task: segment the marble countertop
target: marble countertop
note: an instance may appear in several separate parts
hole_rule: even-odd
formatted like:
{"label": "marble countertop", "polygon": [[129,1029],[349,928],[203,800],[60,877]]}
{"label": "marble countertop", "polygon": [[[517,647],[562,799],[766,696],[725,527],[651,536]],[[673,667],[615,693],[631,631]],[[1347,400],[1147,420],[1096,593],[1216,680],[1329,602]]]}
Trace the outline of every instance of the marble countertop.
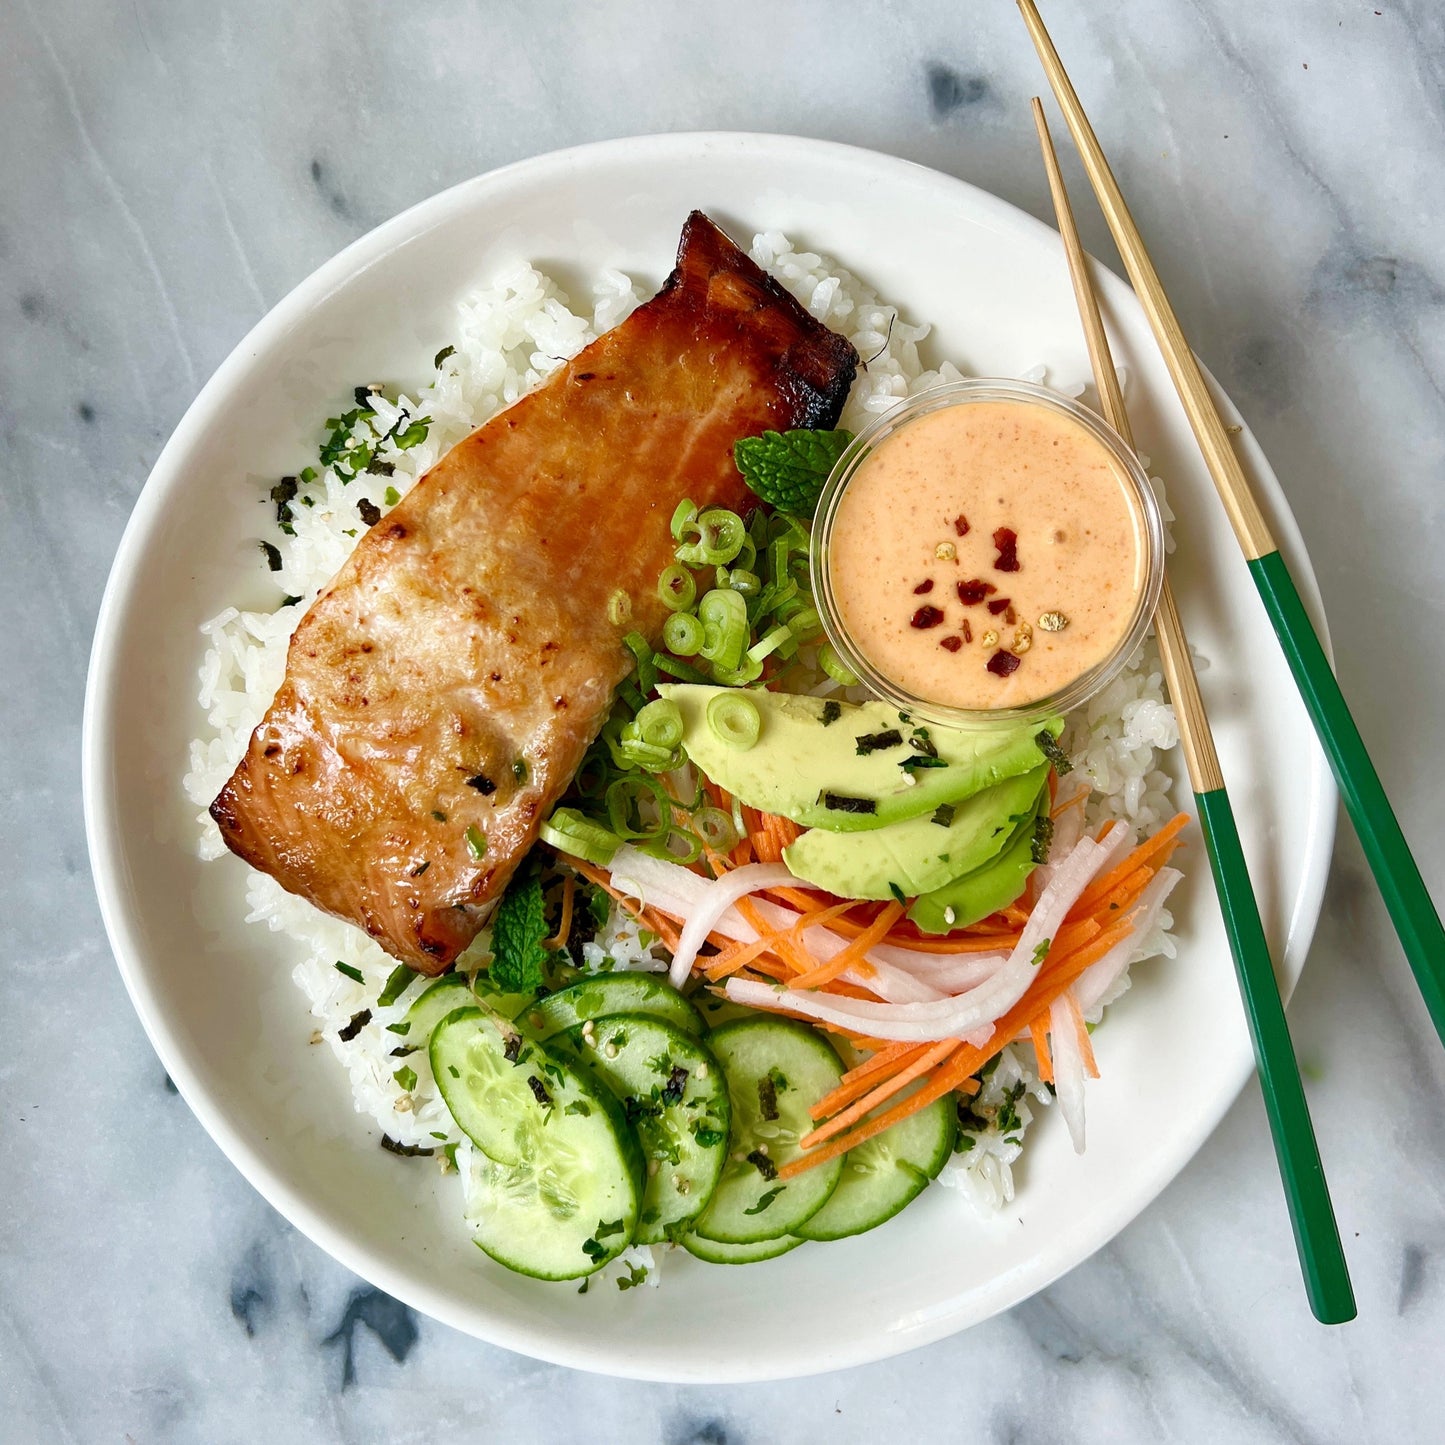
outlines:
{"label": "marble countertop", "polygon": [[[1335,1331],[1314,1325],[1305,1307],[1258,1093],[1249,1089],[1179,1180],[1109,1247],[1040,1296],[972,1332],[880,1365],[793,1383],[710,1389],[620,1383],[538,1364],[451,1332],[362,1284],[295,1232],[251,1190],[170,1090],[115,973],[88,878],[78,785],[80,716],[89,639],[110,559],[147,470],[202,382],[267,307],[338,248],[409,204],[472,173],[558,146],[629,133],[710,127],[797,132],[872,146],[952,172],[1045,216],[1047,196],[1025,105],[1041,80],[1012,4],[736,0],[727,10],[597,3],[390,4],[369,0],[206,6],[190,0],[15,0],[0,8],[0,317],[0,443],[8,557],[0,573],[0,806],[8,864],[0,880],[0,1010],[10,1033],[0,1070],[0,1438],[21,1441],[599,1440],[695,1445],[868,1440],[1366,1441],[1437,1437],[1445,1399],[1439,1342],[1445,1335],[1445,1065],[1352,835],[1342,826],[1321,930],[1291,1014],[1359,1298],[1360,1320]],[[1196,345],[1254,426],[1290,495],[1320,576],[1344,682],[1432,886],[1445,876],[1438,719],[1445,713],[1445,270],[1438,229],[1445,212],[1445,14],[1424,0],[1118,0],[1106,7],[1052,2],[1047,15]],[[99,1094],[123,1127],[96,1132],[84,1109]],[[1112,257],[1101,222],[1085,207],[1086,243]]]}

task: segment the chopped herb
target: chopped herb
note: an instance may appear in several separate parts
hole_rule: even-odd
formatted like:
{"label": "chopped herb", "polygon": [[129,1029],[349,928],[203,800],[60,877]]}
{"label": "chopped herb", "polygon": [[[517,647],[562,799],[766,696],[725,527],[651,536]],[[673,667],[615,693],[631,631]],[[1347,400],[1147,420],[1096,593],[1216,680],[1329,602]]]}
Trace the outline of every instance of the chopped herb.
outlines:
{"label": "chopped herb", "polygon": [[584,1254],[595,1263],[600,1263],[605,1257],[608,1249],[593,1238],[589,1238],[583,1242],[581,1247]]}
{"label": "chopped herb", "polygon": [[1000,1105],[995,1120],[996,1127],[1001,1132],[1018,1130],[1023,1127],[1021,1118],[1017,1111],[1016,1105],[1026,1091],[1026,1086],[1021,1079],[1013,1085],[1006,1093],[1003,1101]]}
{"label": "chopped herb", "polygon": [[514,761],[512,768],[514,779],[520,784],[526,783],[529,774],[527,762],[523,758],[519,758]]}
{"label": "chopped herb", "polygon": [[443,363],[456,352],[455,346],[449,345],[439,350],[434,357],[434,368],[440,369]]}
{"label": "chopped herb", "polygon": [[375,503],[366,498],[359,498],[357,504],[357,510],[363,522],[369,527],[376,525],[381,519],[382,513]]}
{"label": "chopped herb", "polygon": [[393,507],[398,504],[401,498],[399,491],[393,485],[388,485],[385,490],[383,498],[385,504],[389,507]]}
{"label": "chopped herb", "polygon": [[753,1164],[765,1179],[771,1180],[777,1177],[777,1167],[773,1160],[759,1149],[755,1149],[746,1156],[746,1161]]}
{"label": "chopped herb", "polygon": [[433,1130],[435,1131],[430,1131],[430,1136],[441,1141],[445,1141],[447,1137],[445,1133]]}
{"label": "chopped herb", "polygon": [[415,877],[420,877],[426,872],[430,865],[430,860],[423,860],[411,869],[410,876]]}
{"label": "chopped herb", "polygon": [[303,484],[308,484],[316,480],[318,474],[315,468],[308,466],[301,470],[299,474],[299,481]]}
{"label": "chopped herb", "polygon": [[288,595],[284,596],[280,605],[284,607],[296,605],[303,600],[301,596]]}
{"label": "chopped herb", "polygon": [[393,1058],[405,1058],[419,1051],[416,1046],[403,1046],[391,1050],[389,1056]]}
{"label": "chopped herb", "polygon": [[589,1104],[584,1100],[579,1099],[569,1102],[564,1109],[564,1114],[575,1115],[583,1117],[589,1117],[591,1112]]}
{"label": "chopped herb", "polygon": [[777,1067],[773,1065],[768,1072],[768,1076],[778,1093],[786,1092],[790,1086],[786,1078]]}
{"label": "chopped herb", "polygon": [[276,516],[278,525],[282,531],[288,535],[294,535],[293,514],[290,503],[296,498],[299,490],[297,478],[293,476],[284,476],[270,490],[270,499],[276,506]]}
{"label": "chopped herb", "polygon": [[938,757],[937,746],[932,741],[930,730],[925,727],[920,727],[913,730],[910,739],[911,744],[916,751],[927,756]]}
{"label": "chopped herb", "polygon": [[404,1037],[409,1033],[411,1025],[410,1020],[402,1020],[386,1026],[387,1031],[391,1032],[396,1035]]}
{"label": "chopped herb", "polygon": [[890,891],[897,902],[901,905],[906,904],[907,900],[906,896],[902,888],[897,884],[890,881],[888,886]]}
{"label": "chopped herb", "polygon": [[494,958],[488,972],[492,983],[503,992],[533,993],[544,982],[543,969],[548,953],[540,946],[550,931],[545,917],[542,886],[536,871],[529,871],[513,880],[499,904],[493,921],[492,944]]}
{"label": "chopped herb", "polygon": [[1046,813],[1042,813],[1035,819],[1031,849],[1031,858],[1034,863],[1041,865],[1048,862],[1054,831],[1054,820]]}
{"label": "chopped herb", "polygon": [[535,1075],[529,1075],[527,1082],[538,1104],[549,1109],[554,1106],[553,1098],[540,1078]]}
{"label": "chopped herb", "polygon": [[970,1151],[975,1147],[976,1141],[971,1134],[960,1131],[955,1139],[954,1153],[965,1153]]}
{"label": "chopped herb", "polygon": [[576,1292],[580,1295],[585,1295],[588,1291],[590,1282],[590,1278],[584,1278],[581,1283]]}
{"label": "chopped herb", "polygon": [[624,1232],[624,1222],[620,1218],[610,1223],[605,1223],[599,1220],[595,1233],[595,1238],[604,1239]]}
{"label": "chopped herb", "polygon": [[477,774],[467,779],[467,785],[475,789],[484,796],[488,796],[495,792],[496,784],[489,778],[482,774]]}
{"label": "chopped herb", "polygon": [[282,570],[283,563],[279,550],[269,541],[262,540],[259,544],[260,548],[265,556],[269,570],[275,572]]}
{"label": "chopped herb", "polygon": [[338,1038],[344,1042],[348,1042],[355,1038],[372,1017],[370,1009],[363,1009],[351,1017],[347,1024],[338,1031]]}
{"label": "chopped herb", "polygon": [[431,817],[436,821],[443,823],[447,822],[447,817],[446,813],[439,810],[432,810]]}
{"label": "chopped herb", "polygon": [[338,960],[334,965],[337,971],[359,983],[364,983],[364,977],[360,970],[354,966]]}
{"label": "chopped herb", "polygon": [[408,1092],[415,1088],[417,1081],[417,1074],[410,1066],[404,1065],[394,1072],[393,1078],[403,1091]]}
{"label": "chopped herb", "polygon": [[1069,757],[1049,730],[1044,729],[1035,737],[1035,743],[1048,762],[1052,764],[1056,773],[1061,777],[1072,771],[1073,765]]}
{"label": "chopped herb", "polygon": [[404,451],[415,447],[426,439],[431,421],[431,417],[424,417],[413,421],[394,436],[393,440],[397,448]]}
{"label": "chopped herb", "polygon": [[1052,943],[1052,938],[1046,938],[1037,945],[1033,953],[1032,964],[1036,968],[1041,966],[1047,957]]}
{"label": "chopped herb", "polygon": [[648,1061],[649,1068],[654,1072],[661,1075],[668,1075],[672,1069],[672,1061],[667,1052],[654,1057]]}
{"label": "chopped herb", "polygon": [[588,901],[588,911],[599,929],[606,924],[611,912],[611,899],[604,889],[594,884],[589,890]]}
{"label": "chopped herb", "polygon": [[950,827],[954,819],[956,809],[955,805],[946,803],[936,808],[931,818],[931,822],[945,828]]}
{"label": "chopped herb", "polygon": [[616,1281],[619,1290],[627,1290],[638,1286],[645,1282],[648,1276],[648,1271],[646,1267],[630,1263],[627,1266],[629,1272],[626,1277],[618,1277]]}
{"label": "chopped herb", "polygon": [[783,1191],[785,1186],[778,1186],[765,1192],[755,1205],[742,1211],[747,1215],[756,1215],[765,1211]]}
{"label": "chopped herb", "polygon": [[794,429],[784,433],[772,431],[738,440],[733,449],[735,463],[750,489],[765,502],[789,515],[811,518],[828,475],[852,439],[852,434],[843,430]]}
{"label": "chopped herb", "polygon": [[432,1157],[436,1152],[433,1148],[426,1146],[403,1144],[383,1133],[380,1143],[382,1148],[401,1157]]}
{"label": "chopped herb", "polygon": [[824,701],[821,720],[824,727],[828,726],[840,719],[842,714],[841,704],[835,700],[831,699]]}
{"label": "chopped herb", "polygon": [[901,733],[896,727],[871,734],[859,735],[856,739],[856,752],[858,756],[866,756],[874,752],[901,746],[903,741]]}
{"label": "chopped herb", "polygon": [[758,1078],[757,1085],[760,1117],[766,1121],[776,1121],[780,1116],[777,1105],[776,1086],[772,1078],[766,1075]]}
{"label": "chopped herb", "polygon": [[487,845],[485,835],[472,823],[467,828],[464,836],[468,850],[474,860],[479,862],[485,857]]}
{"label": "chopped herb", "polygon": [[725,1132],[704,1120],[693,1120],[690,1126],[690,1131],[700,1147],[709,1148],[722,1144],[727,1137]]}
{"label": "chopped herb", "polygon": [[946,761],[935,755],[931,755],[915,753],[901,760],[898,765],[906,772],[914,772],[921,769],[945,768],[949,765]]}
{"label": "chopped herb", "polygon": [[878,805],[876,800],[824,791],[820,796],[823,806],[830,810],[859,815],[876,814]]}
{"label": "chopped herb", "polygon": [[387,1007],[395,1003],[405,991],[415,975],[408,965],[400,964],[389,976],[377,1000],[378,1006]]}
{"label": "chopped herb", "polygon": [[450,1073],[453,1078],[460,1078],[460,1073],[457,1067],[449,1064],[448,1067]]}

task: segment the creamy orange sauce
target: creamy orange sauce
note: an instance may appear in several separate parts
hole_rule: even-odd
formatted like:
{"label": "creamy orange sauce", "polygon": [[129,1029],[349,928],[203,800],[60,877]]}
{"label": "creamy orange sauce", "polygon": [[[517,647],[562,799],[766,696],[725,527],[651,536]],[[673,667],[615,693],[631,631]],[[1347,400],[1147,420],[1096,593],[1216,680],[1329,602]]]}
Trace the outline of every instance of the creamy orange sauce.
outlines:
{"label": "creamy orange sauce", "polygon": [[[1106,447],[1077,421],[1042,405],[1010,401],[979,401],[946,406],[900,425],[857,467],[839,501],[830,536],[829,577],[840,621],[859,652],[883,675],[914,696],[951,707],[976,710],[1023,706],[1051,696],[1109,656],[1128,633],[1149,574],[1145,522],[1126,473]],[[1006,533],[1016,534],[1014,571]]]}

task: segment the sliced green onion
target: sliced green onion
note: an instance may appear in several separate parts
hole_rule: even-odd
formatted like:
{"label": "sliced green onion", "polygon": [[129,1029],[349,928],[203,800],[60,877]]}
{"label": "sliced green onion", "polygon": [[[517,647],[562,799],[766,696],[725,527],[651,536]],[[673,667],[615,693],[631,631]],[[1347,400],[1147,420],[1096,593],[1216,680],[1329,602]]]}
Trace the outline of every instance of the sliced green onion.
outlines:
{"label": "sliced green onion", "polygon": [[620,838],[603,826],[571,808],[558,808],[539,828],[540,839],[558,850],[598,866],[609,866],[621,842]]}
{"label": "sliced green onion", "polygon": [[653,650],[646,640],[638,631],[628,632],[624,639],[624,644],[634,655],[637,661],[637,684],[643,695],[651,692],[656,684],[656,668],[653,662]]}
{"label": "sliced green onion", "polygon": [[675,554],[679,562],[697,566],[716,566],[732,562],[741,551],[746,537],[746,530],[742,519],[734,512],[720,508],[710,508],[702,513],[693,524],[699,529],[700,535],[696,542],[687,542],[677,547]]}
{"label": "sliced green onion", "polygon": [[718,808],[709,806],[700,809],[694,813],[691,819],[692,828],[706,846],[716,852],[728,852],[736,845],[739,835],[729,814]]}
{"label": "sliced green onion", "polygon": [[821,632],[821,620],[815,608],[807,606],[788,619],[788,625],[792,635],[800,641],[808,641],[816,637]]}
{"label": "sliced green onion", "polygon": [[391,972],[377,1000],[378,1007],[388,1007],[397,1001],[415,976],[409,966],[402,964]]}
{"label": "sliced green onion", "polygon": [[610,596],[607,607],[608,620],[614,625],[621,626],[630,620],[632,613],[632,601],[629,595],[621,589],[617,589]]}
{"label": "sliced green onion", "polygon": [[635,723],[641,741],[652,746],[670,751],[678,747],[682,740],[684,729],[682,713],[677,703],[669,699],[659,699],[647,704],[637,715]]}
{"label": "sliced green onion", "polygon": [[[703,643],[705,632],[704,624],[688,612],[679,611],[671,614],[664,621],[662,632],[663,645],[671,653],[684,657],[696,655]],[[663,659],[657,659],[657,665],[663,666]]]}
{"label": "sliced green onion", "polygon": [[859,680],[843,663],[831,643],[826,643],[819,651],[819,665],[828,677],[844,686],[852,686],[857,684]]}
{"label": "sliced green onion", "polygon": [[657,592],[664,605],[674,612],[684,611],[692,606],[696,598],[696,582],[691,572],[682,566],[674,564],[664,569],[659,576]]}
{"label": "sliced green onion", "polygon": [[[725,580],[719,582],[719,586],[725,586],[747,598],[758,596],[762,590],[762,581],[755,572],[736,567],[726,574]],[[719,569],[720,574],[725,569]]]}
{"label": "sliced green onion", "polygon": [[729,669],[737,668],[748,639],[747,609],[745,599],[739,594],[727,589],[714,589],[705,594],[698,606],[698,616],[704,627],[704,639],[699,649],[700,654],[710,661]]}
{"label": "sliced green onion", "polygon": [[736,687],[746,686],[761,677],[763,666],[762,662],[756,662],[744,655],[736,668],[729,668],[717,663],[713,664],[711,670],[714,681],[725,686]]}
{"label": "sliced green onion", "polygon": [[706,711],[706,720],[709,727],[719,740],[732,747],[742,751],[750,749],[757,743],[761,729],[761,716],[755,703],[746,696],[723,694],[710,699]]}
{"label": "sliced green onion", "polygon": [[710,681],[706,674],[686,663],[660,653],[655,655],[654,662],[659,672],[667,674],[681,681],[697,684],[705,684]]}
{"label": "sliced green onion", "polygon": [[787,625],[779,625],[771,630],[755,644],[747,650],[746,657],[754,662],[760,663],[792,638],[793,634]]}
{"label": "sliced green onion", "polygon": [[678,503],[670,523],[670,532],[675,541],[681,541],[689,527],[696,519],[698,515],[698,510],[696,506],[691,500],[686,499]]}
{"label": "sliced green onion", "polygon": [[[660,783],[653,777],[635,774],[615,781],[607,789],[606,804],[609,822],[614,833],[620,838],[633,841],[660,839],[665,837],[671,826],[671,801]],[[651,821],[643,816],[645,806],[655,815]]]}
{"label": "sliced green onion", "polygon": [[486,837],[474,823],[467,827],[464,835],[468,850],[475,861],[480,861],[485,857],[487,846]]}
{"label": "sliced green onion", "polygon": [[653,856],[686,866],[694,862],[701,856],[703,847],[702,840],[690,832],[677,828],[672,828],[666,837],[645,845],[643,850]]}

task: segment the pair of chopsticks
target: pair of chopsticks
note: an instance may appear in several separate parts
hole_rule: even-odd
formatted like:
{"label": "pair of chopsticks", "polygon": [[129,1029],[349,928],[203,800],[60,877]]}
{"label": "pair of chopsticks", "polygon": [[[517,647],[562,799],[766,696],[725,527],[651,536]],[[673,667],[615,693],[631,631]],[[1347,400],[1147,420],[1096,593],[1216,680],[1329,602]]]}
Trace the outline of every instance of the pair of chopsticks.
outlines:
{"label": "pair of chopsticks", "polygon": [[[1311,623],[1111,171],[1032,0],[1017,2],[1144,310],[1343,796],[1437,1031],[1445,1041],[1445,932]],[[1230,943],[1309,1302],[1316,1317],[1327,1324],[1355,1318],[1355,1302],[1282,1003],[1235,822],[1179,615],[1166,579],[1155,620],[1163,672],[1178,715],[1180,735]],[[1035,98],[1034,115],[1104,416],[1132,449],[1131,431],[1090,276],[1041,106]]]}

